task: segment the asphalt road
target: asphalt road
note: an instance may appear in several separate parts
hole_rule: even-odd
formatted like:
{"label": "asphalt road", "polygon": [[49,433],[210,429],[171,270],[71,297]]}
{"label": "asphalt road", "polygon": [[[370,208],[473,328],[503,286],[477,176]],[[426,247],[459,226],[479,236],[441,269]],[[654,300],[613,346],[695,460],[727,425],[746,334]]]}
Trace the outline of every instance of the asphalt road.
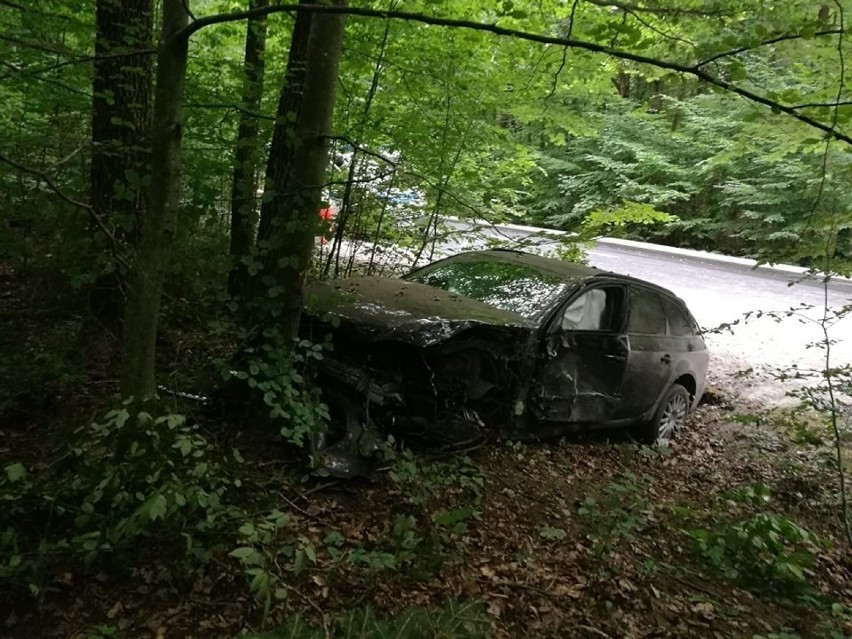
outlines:
{"label": "asphalt road", "polygon": [[[786,370],[793,366],[803,369],[822,368],[826,351],[812,345],[824,337],[818,321],[823,317],[826,300],[830,310],[852,303],[852,280],[831,280],[827,292],[822,280],[807,279],[794,267],[755,267],[746,260],[694,251],[687,251],[649,244],[602,239],[586,252],[590,264],[596,267],[641,278],[670,289],[686,301],[699,323],[707,330],[731,323],[733,328],[707,334],[707,341],[719,361],[726,365],[770,371]],[[453,220],[447,222],[447,235],[439,244],[444,253],[483,247],[497,240],[508,246],[516,245],[535,252],[551,253],[558,247],[558,234],[528,227],[479,225]],[[836,365],[852,363],[852,313],[830,326],[830,338],[836,342],[831,349],[832,363]]]}
{"label": "asphalt road", "polygon": [[[754,268],[748,265],[713,260],[698,256],[665,253],[656,248],[632,247],[599,243],[588,251],[588,260],[593,266],[642,278],[672,290],[687,302],[701,324],[709,328],[735,319],[748,311],[785,311],[803,305],[814,306],[817,313],[809,312],[809,316],[820,316],[825,304],[826,292],[822,280],[808,279],[796,273],[765,267]],[[830,306],[841,306],[852,298],[852,282],[845,280],[829,282],[828,298]]]}

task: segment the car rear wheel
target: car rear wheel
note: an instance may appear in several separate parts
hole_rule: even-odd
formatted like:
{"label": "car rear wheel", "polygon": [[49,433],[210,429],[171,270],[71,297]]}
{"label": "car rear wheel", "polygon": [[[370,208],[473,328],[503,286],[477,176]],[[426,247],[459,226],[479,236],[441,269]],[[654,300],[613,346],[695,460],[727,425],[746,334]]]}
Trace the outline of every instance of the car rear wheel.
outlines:
{"label": "car rear wheel", "polygon": [[637,433],[642,442],[649,444],[667,445],[673,439],[675,432],[683,426],[689,411],[691,400],[689,391],[679,384],[673,384],[665,395],[652,419],[640,426]]}

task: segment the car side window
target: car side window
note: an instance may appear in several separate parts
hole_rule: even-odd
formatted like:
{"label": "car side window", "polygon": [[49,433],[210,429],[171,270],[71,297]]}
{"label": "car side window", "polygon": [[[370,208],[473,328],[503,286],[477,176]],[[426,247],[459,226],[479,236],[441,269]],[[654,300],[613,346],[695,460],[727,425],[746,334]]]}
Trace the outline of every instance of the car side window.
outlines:
{"label": "car side window", "polygon": [[630,313],[627,332],[640,334],[666,335],[667,322],[661,299],[658,294],[650,290],[635,286],[631,286],[630,293]]}
{"label": "car side window", "polygon": [[586,291],[574,300],[563,310],[560,322],[560,329],[567,331],[613,331],[618,329],[620,323],[623,294],[622,288],[617,287],[600,287]]}
{"label": "car side window", "polygon": [[668,299],[664,299],[663,301],[668,322],[668,334],[675,336],[694,336],[694,331],[693,324],[679,307],[675,303]]}

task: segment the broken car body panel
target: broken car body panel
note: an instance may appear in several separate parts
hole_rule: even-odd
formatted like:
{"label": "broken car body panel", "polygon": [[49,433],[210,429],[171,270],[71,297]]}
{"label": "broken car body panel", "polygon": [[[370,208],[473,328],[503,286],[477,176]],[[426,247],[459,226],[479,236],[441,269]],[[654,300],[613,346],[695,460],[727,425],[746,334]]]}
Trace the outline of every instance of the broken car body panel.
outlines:
{"label": "broken car body panel", "polygon": [[334,350],[324,361],[321,373],[331,403],[346,406],[340,412],[346,435],[323,451],[335,474],[346,475],[364,451],[355,430],[378,442],[377,433],[392,433],[449,447],[463,445],[493,431],[515,438],[547,437],[584,427],[616,426],[651,419],[664,395],[676,382],[686,387],[696,405],[703,391],[708,355],[699,331],[683,302],[666,290],[643,281],[580,265],[513,251],[494,250],[465,253],[430,264],[401,279],[368,277],[315,283],[309,290],[307,311],[303,319],[303,335],[316,340],[330,333]]}

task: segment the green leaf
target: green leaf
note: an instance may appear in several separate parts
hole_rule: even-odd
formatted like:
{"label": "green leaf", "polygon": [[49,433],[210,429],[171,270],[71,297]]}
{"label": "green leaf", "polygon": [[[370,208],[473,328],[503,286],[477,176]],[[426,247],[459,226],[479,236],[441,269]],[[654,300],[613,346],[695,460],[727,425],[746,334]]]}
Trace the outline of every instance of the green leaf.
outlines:
{"label": "green leaf", "polygon": [[345,539],[341,533],[337,530],[333,530],[327,534],[323,540],[323,542],[326,546],[337,547],[341,546],[344,543]]}
{"label": "green leaf", "polygon": [[307,562],[307,557],[304,548],[300,548],[296,553],[293,566],[294,568],[294,572],[298,574],[302,572],[306,566]]}
{"label": "green leaf", "polygon": [[566,538],[567,533],[564,529],[560,528],[554,527],[548,525],[542,527],[539,532],[539,534],[543,539],[552,540],[561,540]]}
{"label": "green leaf", "polygon": [[153,500],[149,509],[148,514],[151,521],[164,518],[167,508],[167,501],[164,495],[158,494]]}
{"label": "green leaf", "polygon": [[256,565],[260,564],[260,555],[256,549],[248,546],[243,546],[235,549],[230,552],[229,555],[240,560],[247,565]]}
{"label": "green leaf", "polygon": [[447,512],[439,514],[434,517],[435,522],[440,525],[453,525],[457,523],[465,521],[473,516],[474,512],[474,509],[470,507],[463,507]]}
{"label": "green leaf", "polygon": [[189,437],[181,437],[175,444],[175,446],[180,452],[183,457],[189,456],[193,448],[193,444]]}
{"label": "green leaf", "polygon": [[270,577],[269,573],[265,571],[259,571],[255,575],[250,584],[250,591],[263,595],[266,593],[269,587]]}
{"label": "green leaf", "polygon": [[5,467],[5,472],[7,477],[10,482],[15,483],[25,479],[27,473],[25,467],[19,463],[13,463]]}
{"label": "green leaf", "polygon": [[115,425],[121,429],[127,422],[130,416],[128,411],[125,409],[121,409],[116,411],[115,418]]}

